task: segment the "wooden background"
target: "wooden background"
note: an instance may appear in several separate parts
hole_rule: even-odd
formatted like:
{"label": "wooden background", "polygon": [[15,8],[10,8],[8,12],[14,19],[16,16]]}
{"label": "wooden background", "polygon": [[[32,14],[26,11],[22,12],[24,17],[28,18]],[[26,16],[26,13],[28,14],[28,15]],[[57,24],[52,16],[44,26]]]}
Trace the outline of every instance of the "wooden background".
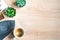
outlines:
{"label": "wooden background", "polygon": [[[10,19],[14,19],[16,22],[16,27],[19,27],[23,29],[24,30],[24,34],[22,38],[21,36],[19,39],[16,40],[60,40],[60,0],[26,0],[26,6],[25,6],[21,8],[18,7],[14,5],[15,0],[4,0],[7,4],[8,6],[13,7],[15,8],[17,12],[15,17],[14,18],[10,18],[6,17],[4,18],[9,20]],[[9,40],[8,38],[7,40]],[[5,38],[5,40],[6,40],[6,39]]]}

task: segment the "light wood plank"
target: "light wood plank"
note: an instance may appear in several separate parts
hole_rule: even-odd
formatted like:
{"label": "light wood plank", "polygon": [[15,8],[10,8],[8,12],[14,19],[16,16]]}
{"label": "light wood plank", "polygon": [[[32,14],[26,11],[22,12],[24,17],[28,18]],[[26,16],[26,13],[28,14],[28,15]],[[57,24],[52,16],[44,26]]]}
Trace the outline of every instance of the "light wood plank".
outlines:
{"label": "light wood plank", "polygon": [[14,5],[13,6],[13,2],[15,2],[15,0],[4,0],[8,5],[14,7],[16,9],[17,13],[16,15],[13,19],[17,20],[16,21],[16,27],[20,27],[23,28],[24,32],[25,33],[23,37],[17,40],[60,40],[60,0],[26,0],[27,2],[25,7],[21,8],[19,8]]}

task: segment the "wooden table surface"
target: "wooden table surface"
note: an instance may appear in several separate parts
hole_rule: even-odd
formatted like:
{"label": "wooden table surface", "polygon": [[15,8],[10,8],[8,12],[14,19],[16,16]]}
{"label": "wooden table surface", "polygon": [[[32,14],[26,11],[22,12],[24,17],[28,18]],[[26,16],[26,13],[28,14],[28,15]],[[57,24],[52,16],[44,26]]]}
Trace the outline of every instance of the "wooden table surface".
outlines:
{"label": "wooden table surface", "polygon": [[[24,7],[20,8],[14,5],[15,0],[4,0],[7,4],[8,6],[13,7],[16,9],[16,13],[17,12],[15,17],[14,18],[10,18],[6,17],[6,19],[10,20],[8,19],[14,19],[16,22],[16,27],[19,27],[23,29],[24,31],[24,35],[18,39],[16,40],[60,40],[60,0],[26,0],[26,5]],[[7,39],[7,40],[11,40],[9,39]],[[5,40],[6,40],[6,39],[5,39]]]}

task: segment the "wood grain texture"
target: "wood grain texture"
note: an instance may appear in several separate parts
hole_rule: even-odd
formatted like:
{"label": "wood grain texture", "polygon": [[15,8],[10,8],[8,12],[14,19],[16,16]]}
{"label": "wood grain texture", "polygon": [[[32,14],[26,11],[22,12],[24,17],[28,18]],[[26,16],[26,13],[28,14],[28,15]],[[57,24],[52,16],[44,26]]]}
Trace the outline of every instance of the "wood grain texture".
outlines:
{"label": "wood grain texture", "polygon": [[[21,8],[16,7],[16,6],[12,3],[16,1],[14,0],[4,0],[8,5],[15,8],[17,12],[16,16],[13,18],[16,22],[16,27],[19,27],[23,29],[24,31],[24,36],[16,40],[60,40],[60,0],[26,0],[27,2],[25,7]],[[10,19],[8,18],[6,17],[6,19]],[[12,18],[11,17],[11,19],[12,19]]]}

